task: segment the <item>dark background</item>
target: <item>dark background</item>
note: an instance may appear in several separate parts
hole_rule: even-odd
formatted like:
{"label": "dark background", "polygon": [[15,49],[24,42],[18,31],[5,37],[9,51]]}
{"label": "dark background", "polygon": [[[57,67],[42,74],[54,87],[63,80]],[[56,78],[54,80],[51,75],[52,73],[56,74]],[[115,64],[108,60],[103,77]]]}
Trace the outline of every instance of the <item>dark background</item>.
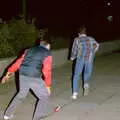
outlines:
{"label": "dark background", "polygon": [[[88,34],[93,36],[97,39],[102,41],[103,40],[109,40],[118,39],[120,36],[119,30],[120,28],[120,14],[119,16],[120,8],[119,0],[70,0],[26,0],[27,2],[27,15],[28,19],[31,19],[32,17],[36,18],[36,23],[35,23],[38,28],[48,28],[51,33],[51,34],[58,35],[71,36],[76,32],[77,28],[84,24],[87,28],[88,30]],[[0,17],[4,19],[5,20],[11,20],[13,16],[17,16],[22,13],[22,0],[1,0],[0,7]],[[113,21],[108,21],[106,17],[110,15],[113,16]],[[109,1],[111,4],[109,7],[107,4]]]}

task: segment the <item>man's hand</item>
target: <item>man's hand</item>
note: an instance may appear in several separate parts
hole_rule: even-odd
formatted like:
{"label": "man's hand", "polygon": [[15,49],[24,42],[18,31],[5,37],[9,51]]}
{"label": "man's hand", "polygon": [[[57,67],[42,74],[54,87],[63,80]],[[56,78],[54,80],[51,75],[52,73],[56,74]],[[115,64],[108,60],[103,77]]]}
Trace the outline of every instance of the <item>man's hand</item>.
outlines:
{"label": "man's hand", "polygon": [[75,59],[71,57],[70,60],[74,61],[73,60]]}
{"label": "man's hand", "polygon": [[51,94],[51,87],[47,87],[47,89],[50,96]]}
{"label": "man's hand", "polygon": [[94,51],[96,49],[97,45],[95,44],[93,44]]}
{"label": "man's hand", "polygon": [[1,83],[3,84],[8,81],[8,80],[13,74],[14,73],[7,72],[5,76],[2,78]]}
{"label": "man's hand", "polygon": [[99,47],[97,44],[93,44],[94,52],[96,53],[98,51]]}

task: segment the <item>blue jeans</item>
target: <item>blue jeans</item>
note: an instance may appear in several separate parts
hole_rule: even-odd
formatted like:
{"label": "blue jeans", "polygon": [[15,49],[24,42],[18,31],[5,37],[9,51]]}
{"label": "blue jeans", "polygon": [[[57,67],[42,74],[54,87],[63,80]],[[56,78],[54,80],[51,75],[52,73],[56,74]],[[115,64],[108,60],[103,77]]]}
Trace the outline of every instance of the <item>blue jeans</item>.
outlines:
{"label": "blue jeans", "polygon": [[78,81],[80,80],[80,76],[82,73],[83,71],[83,75],[84,85],[85,83],[89,84],[89,80],[91,76],[92,72],[93,60],[89,61],[87,61],[82,58],[78,58],[76,61],[74,74],[73,79],[73,92],[78,92],[79,88],[78,90]]}

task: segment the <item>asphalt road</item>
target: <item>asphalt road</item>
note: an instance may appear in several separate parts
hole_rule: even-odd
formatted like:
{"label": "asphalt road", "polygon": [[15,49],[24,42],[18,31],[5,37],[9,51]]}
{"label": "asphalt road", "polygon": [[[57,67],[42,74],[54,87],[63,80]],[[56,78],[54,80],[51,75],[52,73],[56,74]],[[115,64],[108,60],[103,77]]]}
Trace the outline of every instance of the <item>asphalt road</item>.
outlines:
{"label": "asphalt road", "polygon": [[[50,102],[47,109],[47,114],[50,115],[44,119],[47,120],[120,120],[120,53],[114,53],[114,54],[102,56],[103,57],[97,57],[95,61],[94,69],[93,74],[91,81],[91,87],[90,92],[88,96],[82,96],[82,89],[80,89],[79,95],[78,99],[74,101],[72,100],[71,99],[71,84],[72,66],[72,62],[68,62],[68,63],[60,67],[54,69],[54,79],[53,83],[52,94],[50,98]],[[32,120],[32,113],[34,110],[34,105],[36,101],[36,99],[30,94],[28,94],[28,96],[19,107],[16,112],[15,114],[15,118],[12,120]],[[13,81],[4,85],[0,85],[0,106],[1,118],[3,112],[8,104],[13,95],[15,94],[16,88]],[[54,108],[59,105],[63,106],[62,107],[59,112],[54,112]],[[81,88],[81,83],[80,86]]]}

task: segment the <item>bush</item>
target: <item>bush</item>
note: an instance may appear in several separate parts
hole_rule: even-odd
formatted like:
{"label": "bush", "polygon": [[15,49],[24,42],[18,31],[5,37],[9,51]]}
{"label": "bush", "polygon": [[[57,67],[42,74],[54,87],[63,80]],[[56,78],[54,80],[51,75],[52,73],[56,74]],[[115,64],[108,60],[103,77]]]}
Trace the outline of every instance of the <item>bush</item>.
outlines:
{"label": "bush", "polygon": [[14,51],[9,41],[8,41],[10,38],[10,36],[8,24],[4,23],[0,25],[0,55],[1,57],[5,57],[8,56],[8,57],[12,55],[14,55]]}
{"label": "bush", "polygon": [[9,31],[12,39],[9,40],[12,46],[16,52],[15,54],[19,52],[18,50],[21,50],[34,44],[35,44],[35,41],[37,37],[37,31],[35,26],[34,23],[30,24],[27,24],[24,20],[24,19],[20,20],[16,20],[12,21],[11,22],[9,25],[10,30]]}
{"label": "bush", "polygon": [[[42,40],[43,34],[44,36],[47,31],[48,33],[48,29],[43,29],[37,30],[34,24],[34,19],[30,24],[25,22],[24,19],[17,20],[13,19],[7,23],[3,22],[5,23],[0,24],[0,57],[3,58],[17,56],[21,50],[22,50],[26,48],[34,45],[36,41],[37,37],[41,38]],[[55,37],[54,36],[50,38],[54,39],[52,40],[54,41],[52,46],[52,50],[57,49],[64,48],[68,48],[69,46],[69,39],[67,38],[61,37],[63,36]]]}
{"label": "bush", "polygon": [[23,20],[25,19],[20,19],[22,20],[13,20],[8,23],[5,23],[1,24],[0,29],[0,55],[1,57],[5,57],[16,56],[21,50],[25,48],[33,45],[34,43],[35,45],[35,41],[37,37],[37,35],[38,33],[36,28],[34,24],[35,23],[28,24]]}

